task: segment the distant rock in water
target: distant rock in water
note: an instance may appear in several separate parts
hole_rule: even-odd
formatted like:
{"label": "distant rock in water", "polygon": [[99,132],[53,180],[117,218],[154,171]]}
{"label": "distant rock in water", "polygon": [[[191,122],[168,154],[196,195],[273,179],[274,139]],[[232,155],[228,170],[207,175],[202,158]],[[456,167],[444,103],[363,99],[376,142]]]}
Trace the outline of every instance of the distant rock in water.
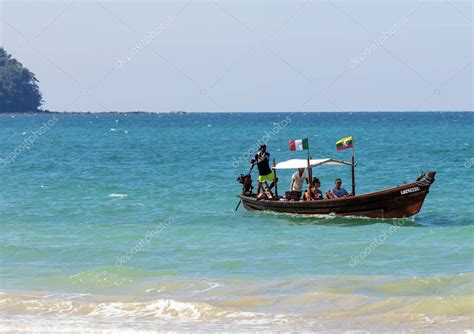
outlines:
{"label": "distant rock in water", "polygon": [[5,51],[4,48],[0,47],[0,113],[16,113],[39,112],[48,112],[40,109],[43,102],[41,94],[37,82],[36,76]]}
{"label": "distant rock in water", "polygon": [[172,115],[183,115],[187,113],[184,111],[170,111],[169,114]]}

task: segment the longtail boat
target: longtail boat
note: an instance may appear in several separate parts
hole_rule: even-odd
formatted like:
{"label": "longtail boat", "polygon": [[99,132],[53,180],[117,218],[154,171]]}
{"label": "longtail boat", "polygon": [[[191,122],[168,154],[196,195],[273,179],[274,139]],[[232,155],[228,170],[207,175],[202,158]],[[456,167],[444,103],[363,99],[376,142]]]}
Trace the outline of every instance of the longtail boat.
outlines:
{"label": "longtail boat", "polygon": [[308,201],[294,201],[278,196],[277,186],[273,197],[269,199],[258,199],[256,194],[246,192],[239,195],[243,205],[248,210],[260,210],[295,214],[314,215],[325,215],[352,216],[376,218],[401,218],[413,216],[419,212],[428,193],[431,185],[435,180],[436,172],[432,171],[422,175],[414,182],[379,191],[359,195],[355,195],[355,164],[354,159],[350,162],[332,159],[306,159],[294,159],[282,162],[272,167],[276,177],[276,170],[283,169],[312,168],[325,165],[346,166],[352,166],[352,196],[339,198]]}

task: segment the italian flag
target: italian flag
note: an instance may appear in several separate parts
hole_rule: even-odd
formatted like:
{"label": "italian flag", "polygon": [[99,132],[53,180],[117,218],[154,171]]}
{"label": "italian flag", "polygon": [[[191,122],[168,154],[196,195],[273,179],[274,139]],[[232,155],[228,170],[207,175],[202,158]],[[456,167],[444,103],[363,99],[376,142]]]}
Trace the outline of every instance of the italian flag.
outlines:
{"label": "italian flag", "polygon": [[349,136],[349,137],[344,138],[338,141],[337,140],[336,146],[337,150],[343,150],[349,148],[353,148],[352,137],[353,136]]}
{"label": "italian flag", "polygon": [[307,138],[303,138],[305,139],[291,140],[289,143],[290,151],[298,151],[307,150],[309,146],[308,144],[308,140]]}

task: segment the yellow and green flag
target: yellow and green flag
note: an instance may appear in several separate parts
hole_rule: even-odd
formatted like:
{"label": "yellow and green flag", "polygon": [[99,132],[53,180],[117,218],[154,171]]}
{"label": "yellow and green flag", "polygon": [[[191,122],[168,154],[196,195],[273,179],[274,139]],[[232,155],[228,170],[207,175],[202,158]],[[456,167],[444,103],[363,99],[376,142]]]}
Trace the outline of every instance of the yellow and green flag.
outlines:
{"label": "yellow and green flag", "polygon": [[337,141],[336,146],[337,150],[343,150],[348,148],[352,148],[353,146],[352,140],[352,136],[350,136],[345,138],[344,138]]}

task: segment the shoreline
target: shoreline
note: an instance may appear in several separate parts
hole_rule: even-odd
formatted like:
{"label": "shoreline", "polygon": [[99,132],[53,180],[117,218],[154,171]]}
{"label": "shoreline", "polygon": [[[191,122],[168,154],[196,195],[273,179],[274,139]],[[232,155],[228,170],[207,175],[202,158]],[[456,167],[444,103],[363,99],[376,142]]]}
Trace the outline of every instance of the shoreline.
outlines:
{"label": "shoreline", "polygon": [[196,279],[182,278],[151,282],[148,278],[145,285],[141,285],[140,293],[122,295],[95,293],[88,291],[70,293],[36,291],[19,293],[5,292],[0,293],[0,301],[5,305],[0,323],[0,330],[61,332],[65,330],[120,331],[119,323],[127,322],[127,330],[132,332],[154,330],[158,327],[162,331],[251,331],[344,331],[359,330],[374,332],[415,330],[420,331],[438,331],[469,330],[473,319],[471,286],[473,273],[430,277],[362,276],[329,275],[321,277],[315,276],[303,278],[248,280],[202,278]]}

